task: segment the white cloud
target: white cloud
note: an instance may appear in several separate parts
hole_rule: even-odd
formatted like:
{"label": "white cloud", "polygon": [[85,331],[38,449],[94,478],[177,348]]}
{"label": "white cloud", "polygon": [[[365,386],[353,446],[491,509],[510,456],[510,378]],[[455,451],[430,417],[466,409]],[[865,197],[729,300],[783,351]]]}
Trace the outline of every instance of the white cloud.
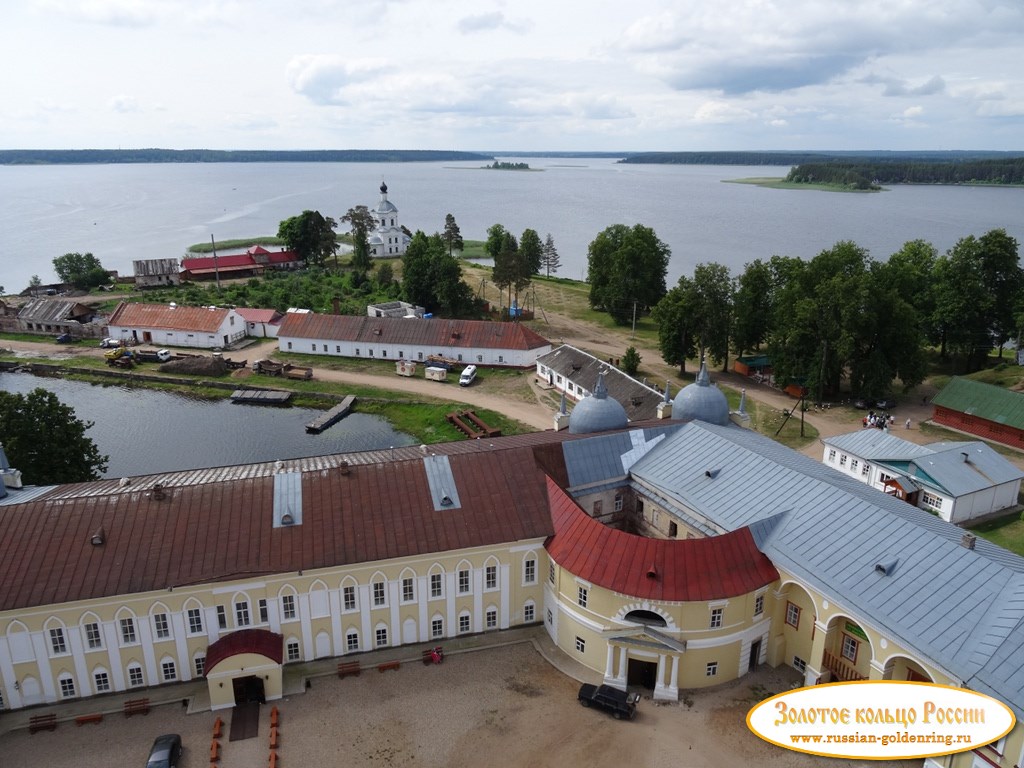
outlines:
{"label": "white cloud", "polygon": [[456,24],[457,29],[463,34],[472,34],[477,32],[493,30],[505,30],[520,34],[524,34],[530,30],[531,24],[528,20],[513,21],[505,17],[501,11],[490,12],[463,17]]}
{"label": "white cloud", "polygon": [[133,97],[127,96],[122,94],[111,98],[107,105],[112,111],[120,113],[131,113],[141,111],[138,101]]}
{"label": "white cloud", "polygon": [[703,123],[725,124],[750,121],[756,117],[751,111],[733,104],[723,101],[708,101],[698,107],[693,116],[694,122]]}

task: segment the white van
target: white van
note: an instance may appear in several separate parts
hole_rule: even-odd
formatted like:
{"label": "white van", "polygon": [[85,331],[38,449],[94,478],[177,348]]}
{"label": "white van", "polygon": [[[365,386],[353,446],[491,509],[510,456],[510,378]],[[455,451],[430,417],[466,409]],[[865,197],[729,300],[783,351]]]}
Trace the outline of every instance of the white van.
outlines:
{"label": "white van", "polygon": [[464,387],[470,385],[474,380],[477,373],[477,369],[475,365],[469,365],[461,373],[459,381],[459,385]]}

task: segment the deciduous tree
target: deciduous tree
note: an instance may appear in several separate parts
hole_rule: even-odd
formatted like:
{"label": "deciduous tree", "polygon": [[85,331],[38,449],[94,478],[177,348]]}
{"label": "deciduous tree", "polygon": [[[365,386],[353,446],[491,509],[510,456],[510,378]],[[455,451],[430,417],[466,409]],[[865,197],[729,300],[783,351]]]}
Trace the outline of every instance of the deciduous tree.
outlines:
{"label": "deciduous tree", "polygon": [[636,311],[645,311],[659,302],[666,292],[665,279],[671,253],[667,245],[658,239],[653,229],[638,224],[630,228],[620,224],[604,229],[588,246],[588,277],[591,307],[608,312],[619,326],[628,324]]}
{"label": "deciduous tree", "polygon": [[109,279],[106,271],[98,259],[91,253],[81,253],[75,252],[56,257],[52,261],[55,271],[62,282],[71,284],[77,288],[84,290],[107,283]]}
{"label": "deciduous tree", "polygon": [[358,271],[366,272],[373,266],[368,241],[369,233],[374,229],[375,221],[373,216],[365,205],[359,205],[349,209],[341,219],[341,223],[346,223],[350,225],[353,242],[353,250],[351,260],[352,268]]}
{"label": "deciduous tree", "polygon": [[56,395],[38,387],[26,395],[15,393],[0,392],[0,434],[11,466],[21,471],[27,484],[42,485],[79,482],[97,479],[107,470],[108,457],[100,454],[94,442],[85,434],[93,423],[77,419],[74,409],[60,402]]}
{"label": "deciduous tree", "polygon": [[692,281],[684,275],[680,277],[678,283],[652,308],[651,315],[658,328],[659,349],[665,362],[670,365],[678,365],[680,377],[685,375],[685,362],[696,355],[695,330],[698,324],[698,305]]}
{"label": "deciduous tree", "polygon": [[536,230],[526,228],[520,237],[518,250],[519,262],[519,270],[528,277],[540,272],[542,266],[543,252],[543,245]]}
{"label": "deciduous tree", "polygon": [[636,377],[642,358],[634,346],[628,347],[623,356],[621,362],[622,369],[627,375]]}
{"label": "deciduous tree", "polygon": [[460,316],[471,312],[473,300],[472,291],[462,280],[461,267],[456,258],[448,255],[446,245],[439,233],[428,237],[420,230],[413,235],[403,259],[402,288],[405,299],[410,302],[449,316]]}
{"label": "deciduous tree", "polygon": [[309,264],[322,266],[329,256],[336,254],[338,246],[335,229],[337,224],[332,218],[322,216],[319,211],[304,210],[299,216],[291,217],[281,222],[279,226],[278,236],[284,240],[288,248]]}

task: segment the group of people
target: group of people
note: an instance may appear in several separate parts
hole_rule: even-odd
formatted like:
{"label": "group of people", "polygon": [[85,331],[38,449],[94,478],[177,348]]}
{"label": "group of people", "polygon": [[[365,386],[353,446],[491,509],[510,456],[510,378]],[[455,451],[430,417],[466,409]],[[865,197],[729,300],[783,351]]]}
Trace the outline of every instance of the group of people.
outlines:
{"label": "group of people", "polygon": [[[871,427],[880,429],[887,431],[894,425],[895,419],[893,415],[884,413],[877,414],[873,411],[869,411],[868,415],[863,417],[862,422],[864,428]],[[905,428],[910,429],[912,421],[908,418],[905,423]]]}

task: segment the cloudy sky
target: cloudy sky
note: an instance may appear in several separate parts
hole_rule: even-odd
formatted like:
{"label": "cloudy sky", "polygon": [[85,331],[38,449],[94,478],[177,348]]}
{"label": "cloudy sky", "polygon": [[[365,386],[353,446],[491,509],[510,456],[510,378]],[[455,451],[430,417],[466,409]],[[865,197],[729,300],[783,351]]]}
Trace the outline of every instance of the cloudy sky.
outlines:
{"label": "cloudy sky", "polygon": [[492,150],[957,149],[1024,150],[1024,3],[1017,0],[508,0],[22,0],[4,3],[0,87],[0,148],[94,148],[141,147],[243,149],[387,148]]}

